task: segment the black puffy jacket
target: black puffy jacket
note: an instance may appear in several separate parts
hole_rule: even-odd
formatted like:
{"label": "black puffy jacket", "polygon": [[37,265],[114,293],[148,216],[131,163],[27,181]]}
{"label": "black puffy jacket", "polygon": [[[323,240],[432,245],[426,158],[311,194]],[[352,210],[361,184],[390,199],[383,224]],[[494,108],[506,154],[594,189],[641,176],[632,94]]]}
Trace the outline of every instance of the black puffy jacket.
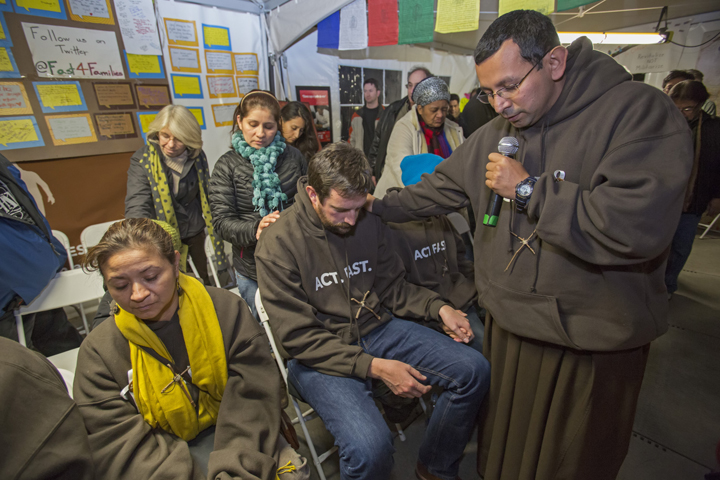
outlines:
{"label": "black puffy jacket", "polygon": [[[252,203],[253,191],[252,183],[254,169],[249,159],[244,158],[231,149],[219,159],[214,168],[209,184],[209,199],[213,225],[216,235],[233,245],[233,267],[244,275],[254,280],[257,278],[254,254],[257,241],[256,234],[261,216]],[[275,170],[279,177],[282,190],[288,197],[288,201],[283,203],[283,210],[292,204],[297,190],[296,184],[299,177],[306,174],[306,162],[301,152],[288,144],[285,151],[278,157]]]}
{"label": "black puffy jacket", "polygon": [[376,126],[374,139],[370,148],[370,152],[368,156],[368,160],[373,173],[377,180],[381,177],[384,167],[387,150],[387,146],[396,121],[396,117],[399,111],[404,107],[408,100],[407,96],[394,102],[383,110]]}

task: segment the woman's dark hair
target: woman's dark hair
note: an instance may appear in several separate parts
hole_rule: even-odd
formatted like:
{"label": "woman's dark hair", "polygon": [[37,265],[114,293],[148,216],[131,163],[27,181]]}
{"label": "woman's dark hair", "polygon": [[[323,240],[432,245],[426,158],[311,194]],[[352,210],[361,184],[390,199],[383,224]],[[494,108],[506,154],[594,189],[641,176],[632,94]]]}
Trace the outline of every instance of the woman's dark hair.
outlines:
{"label": "woman's dark hair", "polygon": [[695,78],[692,73],[684,70],[673,70],[663,79],[662,86],[664,90],[668,83],[674,80],[679,78],[683,80],[683,81],[688,80],[694,80]]}
{"label": "woman's dark hair", "polygon": [[299,136],[293,145],[296,148],[303,154],[308,161],[318,152],[319,146],[315,132],[313,118],[307,106],[300,102],[294,101],[286,104],[281,111],[281,119],[283,123],[291,120],[295,118],[301,117],[305,124],[302,135]]}
{"label": "woman's dark hair", "polygon": [[121,251],[127,249],[153,248],[173,265],[175,264],[175,251],[171,235],[153,220],[145,218],[131,218],[112,224],[98,244],[90,248],[82,265],[85,271],[101,271],[110,258]]}
{"label": "woman's dark hair", "polygon": [[311,159],[308,166],[308,185],[312,186],[316,192],[321,203],[329,196],[332,189],[336,190],[339,195],[344,198],[355,196],[366,195],[372,186],[371,171],[369,164],[362,150],[353,147],[345,142],[338,142],[327,146]]}
{"label": "woman's dark hair", "polygon": [[238,116],[242,119],[246,117],[253,110],[257,108],[264,108],[270,111],[279,127],[280,121],[280,107],[276,98],[271,92],[255,89],[244,96],[236,108],[233,117],[233,127],[231,131],[231,137],[239,128],[237,120]]}
{"label": "woman's dark hair", "polygon": [[709,94],[706,88],[702,82],[695,80],[685,80],[674,85],[668,94],[672,100],[684,101],[690,101],[699,105],[702,105],[709,98]]}
{"label": "woman's dark hair", "polygon": [[475,63],[478,65],[497,52],[506,40],[511,39],[518,45],[522,59],[532,64],[539,64],[538,69],[542,68],[541,59],[553,48],[561,44],[556,30],[551,20],[546,16],[538,12],[529,10],[517,10],[508,13],[496,19],[488,28],[481,38],[474,52]]}

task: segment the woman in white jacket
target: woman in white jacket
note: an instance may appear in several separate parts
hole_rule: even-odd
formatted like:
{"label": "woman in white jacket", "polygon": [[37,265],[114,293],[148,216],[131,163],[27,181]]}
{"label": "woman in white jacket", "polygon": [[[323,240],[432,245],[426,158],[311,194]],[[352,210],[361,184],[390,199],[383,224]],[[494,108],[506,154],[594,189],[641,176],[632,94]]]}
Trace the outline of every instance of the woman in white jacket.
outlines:
{"label": "woman in white jacket", "polygon": [[425,153],[430,153],[438,155],[445,159],[464,141],[462,130],[458,124],[446,118],[449,108],[450,93],[446,84],[440,77],[427,77],[416,85],[412,95],[415,104],[409,113],[399,120],[394,127],[388,143],[385,166],[374,193],[375,197],[382,198],[390,187],[403,187],[401,176],[400,162],[407,156]]}

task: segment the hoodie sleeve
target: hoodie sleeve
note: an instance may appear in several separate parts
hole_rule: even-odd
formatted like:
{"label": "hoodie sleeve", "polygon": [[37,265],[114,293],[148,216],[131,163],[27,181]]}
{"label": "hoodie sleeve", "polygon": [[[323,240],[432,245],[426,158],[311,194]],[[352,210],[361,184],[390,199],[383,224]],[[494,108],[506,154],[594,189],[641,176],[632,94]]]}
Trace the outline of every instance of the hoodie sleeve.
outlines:
{"label": "hoodie sleeve", "polygon": [[145,168],[140,164],[140,160],[145,152],[145,148],[141,148],[131,157],[130,164],[128,171],[124,218],[145,218],[156,219],[156,213],[154,209],[151,186]]}
{"label": "hoodie sleeve", "polygon": [[287,253],[290,249],[275,245],[272,261],[265,253],[268,239],[264,239],[263,247],[256,256],[259,289],[276,339],[289,356],[314,369],[321,373],[338,376],[353,376],[365,379],[371,361],[373,357],[363,352],[362,348],[356,345],[347,345],[338,336],[327,330],[317,316],[317,310],[310,305],[308,297],[303,289],[299,272],[294,263]]}

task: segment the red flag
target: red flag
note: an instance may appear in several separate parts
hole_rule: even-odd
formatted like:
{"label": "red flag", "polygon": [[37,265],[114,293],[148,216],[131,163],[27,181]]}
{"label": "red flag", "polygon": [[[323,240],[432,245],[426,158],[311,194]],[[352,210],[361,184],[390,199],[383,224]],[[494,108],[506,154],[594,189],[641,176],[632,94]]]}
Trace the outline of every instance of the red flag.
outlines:
{"label": "red flag", "polygon": [[368,46],[396,45],[398,42],[398,7],[397,0],[368,0]]}

